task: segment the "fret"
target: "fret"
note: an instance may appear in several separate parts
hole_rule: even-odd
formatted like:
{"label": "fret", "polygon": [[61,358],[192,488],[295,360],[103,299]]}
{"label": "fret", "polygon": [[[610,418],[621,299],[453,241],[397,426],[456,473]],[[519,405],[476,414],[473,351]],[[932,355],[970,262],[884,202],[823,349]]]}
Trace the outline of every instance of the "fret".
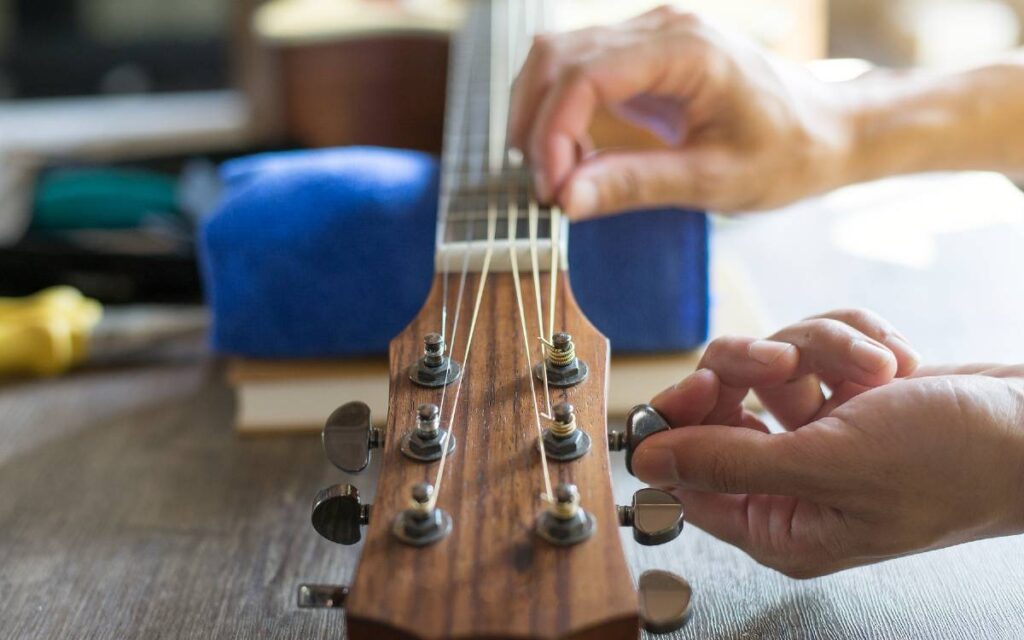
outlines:
{"label": "fret", "polygon": [[[492,34],[491,11],[507,11],[506,0],[479,0],[470,7],[467,26],[455,40],[450,61],[448,102],[441,167],[440,206],[437,237],[437,264],[441,265],[441,255],[447,256],[450,264],[456,264],[465,251],[483,253],[490,214],[496,216],[495,240],[507,244],[509,211],[519,216],[516,243],[523,246],[522,263],[528,264],[529,232],[528,217],[532,207],[537,217],[537,246],[545,269],[551,250],[551,210],[535,203],[529,167],[510,167],[505,148],[492,148],[494,143],[504,144],[510,83],[527,52],[530,37],[521,15],[511,32]],[[495,252],[493,269],[504,270],[509,266],[506,250]],[[558,236],[564,261],[568,225],[563,220]],[[530,7],[536,17],[542,12]],[[528,5],[537,0],[524,0]],[[476,264],[478,255],[470,263]]]}

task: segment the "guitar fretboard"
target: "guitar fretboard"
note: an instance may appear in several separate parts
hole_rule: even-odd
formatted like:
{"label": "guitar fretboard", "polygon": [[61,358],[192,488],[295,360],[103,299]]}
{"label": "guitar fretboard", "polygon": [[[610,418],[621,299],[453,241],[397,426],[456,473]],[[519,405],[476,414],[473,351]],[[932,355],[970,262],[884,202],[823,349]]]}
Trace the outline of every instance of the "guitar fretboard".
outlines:
{"label": "guitar fretboard", "polygon": [[[508,153],[505,134],[511,83],[528,51],[532,36],[542,25],[544,0],[480,0],[470,4],[466,26],[453,41],[450,56],[437,242],[437,265],[464,259],[468,251],[471,270],[478,266],[487,247],[490,232],[503,251],[495,250],[491,269],[506,270],[508,266],[509,218],[516,215],[516,250],[526,256],[531,242],[531,216],[535,219],[536,230],[533,239],[540,255],[548,256],[552,235],[552,210],[535,202],[529,170],[518,162],[516,152]],[[556,238],[564,244],[567,233],[564,227]],[[542,269],[550,265],[542,260]]]}

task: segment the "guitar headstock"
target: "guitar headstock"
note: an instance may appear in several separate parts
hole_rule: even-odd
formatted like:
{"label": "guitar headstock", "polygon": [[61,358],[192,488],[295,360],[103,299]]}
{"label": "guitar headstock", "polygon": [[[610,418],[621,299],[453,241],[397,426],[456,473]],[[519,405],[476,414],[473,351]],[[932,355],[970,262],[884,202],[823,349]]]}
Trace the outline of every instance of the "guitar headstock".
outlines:
{"label": "guitar headstock", "polygon": [[[368,520],[360,565],[345,604],[349,637],[355,640],[385,638],[595,638],[625,640],[638,637],[642,611],[648,628],[665,630],[684,619],[689,601],[670,596],[688,585],[673,585],[671,576],[644,575],[639,584],[669,598],[649,596],[640,602],[621,547],[619,526],[633,526],[637,541],[655,545],[676,537],[682,526],[682,508],[667,494],[650,488],[637,493],[632,506],[616,507],[612,492],[609,448],[634,448],[644,436],[667,427],[654,413],[635,412],[628,433],[606,434],[606,392],[609,355],[607,340],[586,320],[573,299],[564,272],[539,275],[541,289],[547,291],[550,277],[557,278],[554,326],[571,337],[577,362],[534,376],[527,361],[512,273],[490,273],[473,329],[477,343],[464,362],[444,363],[435,369],[435,386],[419,366],[439,326],[444,293],[451,297],[448,308],[455,308],[456,288],[443,286],[440,275],[421,313],[391,344],[389,413],[383,431],[373,430],[359,406],[347,405],[332,414],[324,433],[328,457],[353,472],[363,467],[370,447],[380,445],[381,467],[374,505],[360,505],[349,489],[330,488],[319,493],[314,509],[314,525],[326,538],[351,543],[353,528]],[[527,341],[535,344],[538,320],[534,307],[526,306]],[[456,335],[468,336],[472,319],[467,312],[450,331]],[[541,499],[546,493],[545,470],[556,495],[555,505]],[[435,507],[428,519],[415,505],[415,490],[421,503]],[[465,291],[475,291],[480,274],[468,274]],[[444,441],[449,447],[442,476],[437,476]],[[553,420],[538,419],[537,411],[547,414],[549,389]],[[418,512],[423,517],[408,528],[409,516]],[[438,494],[422,493],[428,485]],[[544,373],[553,374],[545,387]]]}

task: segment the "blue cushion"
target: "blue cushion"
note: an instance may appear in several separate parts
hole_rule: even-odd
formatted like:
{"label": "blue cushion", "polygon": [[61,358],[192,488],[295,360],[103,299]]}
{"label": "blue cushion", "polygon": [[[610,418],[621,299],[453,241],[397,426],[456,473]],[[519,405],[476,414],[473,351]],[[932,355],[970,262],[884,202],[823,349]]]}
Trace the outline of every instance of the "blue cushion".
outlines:
{"label": "blue cushion", "polygon": [[[431,287],[438,183],[438,164],[433,157],[417,152],[364,147],[348,148],[268,153],[228,161],[221,168],[226,190],[219,207],[205,220],[200,233],[200,253],[206,292],[213,316],[212,345],[217,352],[259,358],[309,358],[385,354],[389,341],[415,316]],[[591,321],[609,337],[615,351],[659,351],[689,349],[706,339],[708,314],[707,225],[704,214],[678,211],[652,211],[574,224],[570,234],[570,267],[574,293]]]}

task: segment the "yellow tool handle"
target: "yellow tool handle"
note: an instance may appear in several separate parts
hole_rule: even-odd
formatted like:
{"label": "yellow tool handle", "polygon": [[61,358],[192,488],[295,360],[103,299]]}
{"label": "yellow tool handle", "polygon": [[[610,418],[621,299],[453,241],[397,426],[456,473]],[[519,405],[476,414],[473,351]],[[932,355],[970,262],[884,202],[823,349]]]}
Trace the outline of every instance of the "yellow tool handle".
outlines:
{"label": "yellow tool handle", "polygon": [[35,375],[55,375],[63,372],[84,359],[87,353],[89,335],[102,317],[102,308],[98,302],[85,297],[72,287],[53,287],[24,298],[0,298],[0,375],[30,374]]}

